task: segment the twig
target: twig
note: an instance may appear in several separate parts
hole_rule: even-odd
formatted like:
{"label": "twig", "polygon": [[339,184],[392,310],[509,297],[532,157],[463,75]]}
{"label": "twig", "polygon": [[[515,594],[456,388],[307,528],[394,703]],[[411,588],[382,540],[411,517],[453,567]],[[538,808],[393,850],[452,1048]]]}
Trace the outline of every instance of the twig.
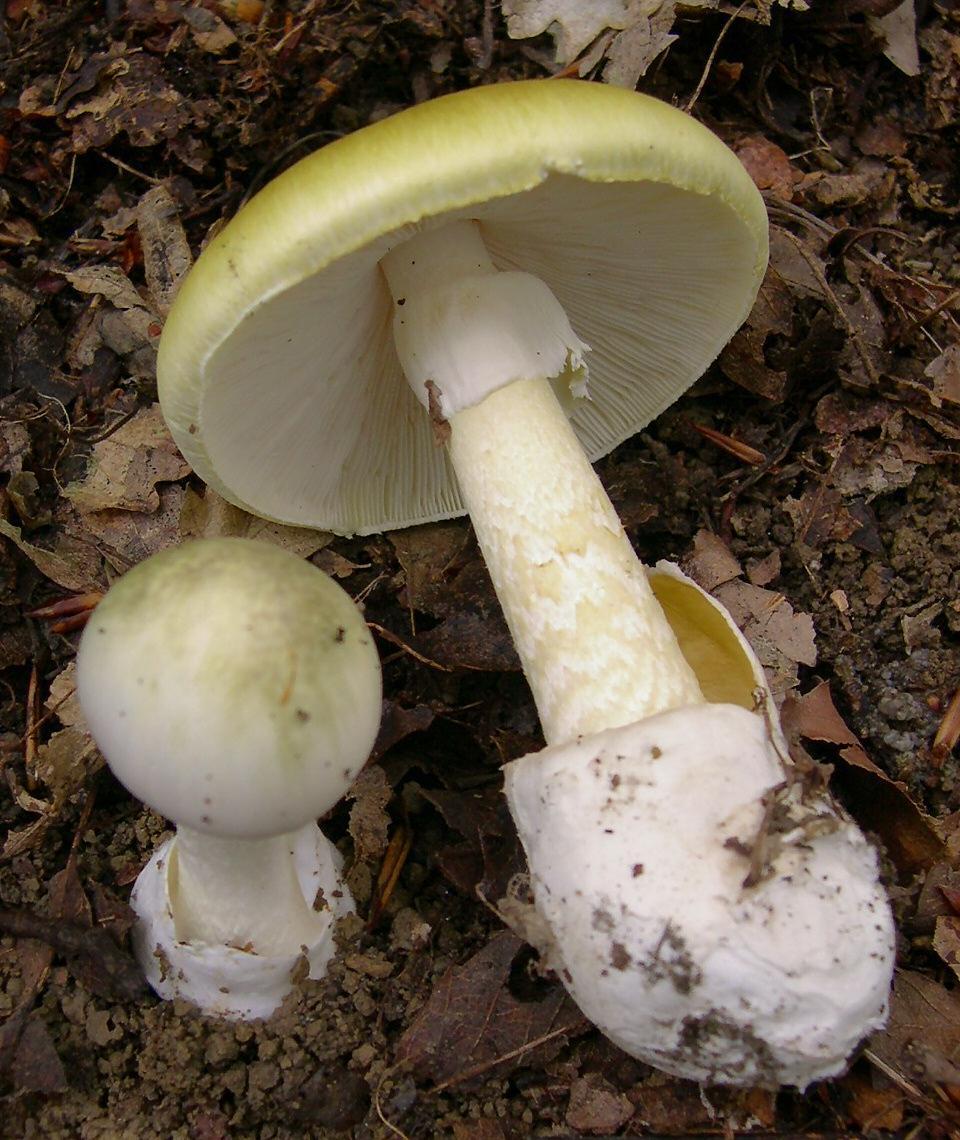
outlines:
{"label": "twig", "polygon": [[687,103],[682,109],[689,114],[699,98],[705,85],[722,42],[733,23],[741,14],[748,5],[749,0],[743,0],[738,8],[730,14],[720,31],[709,55],[697,86]]}
{"label": "twig", "polygon": [[452,667],[443,665],[418,652],[403,640],[391,631],[375,622],[367,622],[368,626],[388,642],[397,646],[423,664],[441,671],[451,673],[455,671]]}
{"label": "twig", "polygon": [[830,285],[821,267],[805,248],[800,240],[786,228],[780,231],[792,242],[812,273],[837,314],[854,344],[871,384],[875,385],[879,384],[879,375],[874,364],[869,355],[859,332],[850,319],[836,294]]}
{"label": "twig", "polygon": [[438,1093],[464,1080],[471,1079],[503,1063],[525,1054],[556,1038],[570,1033],[570,1026],[563,1026],[548,1033],[504,1054],[481,1063],[462,1071],[432,1087],[431,1092]]}
{"label": "twig", "polygon": [[120,169],[144,180],[152,185],[161,185],[164,180],[140,171],[121,160],[104,151],[99,151],[100,156],[104,158],[111,163]]}

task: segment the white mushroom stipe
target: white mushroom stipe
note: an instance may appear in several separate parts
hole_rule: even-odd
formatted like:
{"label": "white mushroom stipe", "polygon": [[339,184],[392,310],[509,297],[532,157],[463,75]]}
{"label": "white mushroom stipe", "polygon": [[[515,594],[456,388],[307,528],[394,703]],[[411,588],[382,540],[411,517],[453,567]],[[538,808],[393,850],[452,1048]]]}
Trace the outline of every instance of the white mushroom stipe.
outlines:
{"label": "white mushroom stipe", "polygon": [[117,581],[94,612],[78,651],[78,690],[88,723],[112,770],[131,792],[178,824],[177,835],[154,854],[138,880],[131,899],[139,919],[134,942],[149,982],[162,997],[185,997],[208,1013],[234,1017],[267,1017],[289,991],[295,963],[305,956],[311,977],[321,977],[333,952],[333,923],[353,906],[339,875],[340,856],[314,823],[343,796],[372,747],[379,724],[381,687],[379,661],[367,627],[349,596],[323,573],[288,552],[246,539],[196,541],[151,557]]}
{"label": "white mushroom stipe", "polygon": [[[661,710],[702,700],[698,684],[651,592],[644,571],[549,382],[583,347],[570,329],[559,353],[551,354],[541,338],[539,289],[530,307],[515,306],[505,337],[495,321],[507,306],[488,305],[476,312],[469,303],[475,271],[483,258],[476,225],[458,223],[413,237],[383,260],[384,270],[397,306],[395,329],[404,321],[397,347],[409,382],[416,391],[432,373],[442,400],[448,391],[446,373],[434,372],[426,363],[451,365],[457,410],[450,420],[450,454],[484,557],[535,698],[546,740],[551,743],[632,721]],[[489,268],[483,278],[488,299],[516,276]],[[468,312],[470,351],[459,338],[463,322],[435,315]],[[465,404],[464,391],[474,392],[475,405]]]}
{"label": "white mushroom stipe", "polygon": [[[692,663],[705,663],[703,690],[724,689],[741,701],[678,708],[525,756],[505,768],[505,791],[527,855],[537,912],[550,931],[540,948],[587,1016],[628,1053],[673,1074],[709,1083],[800,1087],[842,1071],[858,1041],[885,1022],[894,951],[892,920],[871,846],[822,790],[787,762],[760,666],[722,610],[673,567],[660,567],[650,578],[668,597],[668,612],[688,610],[691,625],[714,635],[691,646]],[[739,676],[740,694],[728,687]]]}

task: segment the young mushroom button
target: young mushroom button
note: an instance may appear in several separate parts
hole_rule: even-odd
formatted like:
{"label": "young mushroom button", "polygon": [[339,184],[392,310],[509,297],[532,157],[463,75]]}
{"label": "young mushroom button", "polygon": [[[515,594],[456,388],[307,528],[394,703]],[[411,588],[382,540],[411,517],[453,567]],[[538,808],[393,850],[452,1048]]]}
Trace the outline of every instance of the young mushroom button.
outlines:
{"label": "young mushroom button", "polygon": [[321,977],[333,952],[332,925],[353,904],[339,876],[339,856],[314,823],[341,799],[372,748],[380,720],[380,664],[364,620],[348,595],[323,573],[294,555],[263,543],[240,539],[198,540],[153,556],[117,580],[97,607],[83,635],[78,653],[78,691],[87,722],[111,769],[130,792],[177,824],[176,835],[156,852],[137,881],[132,900],[139,922],[135,934],[138,956],[152,986],[162,997],[185,997],[206,1012],[236,1017],[267,1016],[291,986],[291,970],[303,953],[312,977]]}

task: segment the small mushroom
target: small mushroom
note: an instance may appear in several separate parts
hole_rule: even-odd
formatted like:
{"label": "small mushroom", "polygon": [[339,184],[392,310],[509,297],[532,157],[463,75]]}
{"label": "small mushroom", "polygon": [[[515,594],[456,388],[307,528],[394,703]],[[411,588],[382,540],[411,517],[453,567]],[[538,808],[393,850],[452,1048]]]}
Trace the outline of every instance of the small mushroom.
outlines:
{"label": "small mushroom", "polygon": [[77,686],[85,717],[112,771],[131,793],[177,824],[176,835],[156,851],[137,880],[131,901],[140,921],[135,932],[136,952],[151,985],[163,998],[184,997],[208,1013],[244,1018],[268,1016],[291,988],[291,971],[304,954],[312,977],[321,977],[333,952],[333,920],[353,907],[339,874],[340,856],[314,822],[340,800],[372,749],[380,718],[381,677],[378,656],[360,612],[346,593],[323,573],[294,555],[264,543],[230,538],[195,541],[153,556],[121,576],[98,605],[86,628],[78,651]]}
{"label": "small mushroom", "polygon": [[859,1040],[885,1022],[894,956],[893,917],[878,878],[876,853],[825,790],[815,771],[803,772],[790,761],[760,664],[725,610],[674,567],[661,562],[650,574],[650,584],[700,685],[706,702],[655,712],[637,722],[580,737],[511,762],[505,768],[505,791],[528,858],[536,912],[526,932],[588,1017],[628,1053],[669,1072],[708,1083],[801,1087],[842,1071]]}

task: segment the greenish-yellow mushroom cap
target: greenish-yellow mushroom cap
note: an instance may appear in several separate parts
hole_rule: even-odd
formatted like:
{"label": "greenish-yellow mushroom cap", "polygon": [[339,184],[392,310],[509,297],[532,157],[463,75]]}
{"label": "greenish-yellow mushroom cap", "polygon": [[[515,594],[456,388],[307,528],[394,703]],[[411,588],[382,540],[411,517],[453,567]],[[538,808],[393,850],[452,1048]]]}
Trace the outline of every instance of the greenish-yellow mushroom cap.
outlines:
{"label": "greenish-yellow mushroom cap", "polygon": [[254,838],[292,831],[325,813],[343,796],[373,746],[380,720],[381,676],[378,655],[361,614],[345,591],[319,570],[290,553],[264,543],[234,538],[195,541],[153,556],[118,579],[93,613],[78,650],[78,692],[90,729],[115,775],[134,795],[174,822],[218,836]]}
{"label": "greenish-yellow mushroom cap", "polygon": [[199,475],[234,503],[265,517],[347,533],[364,533],[462,514],[464,509],[446,451],[435,444],[434,426],[404,380],[391,333],[394,307],[379,263],[386,253],[421,230],[461,219],[475,221],[496,268],[533,273],[551,288],[579,337],[590,346],[588,398],[575,400],[570,420],[590,459],[598,458],[653,419],[701,375],[744,320],[756,296],[767,260],[767,218],[761,197],[736,157],[714,134],[678,109],[634,92],[571,80],[537,80],[473,89],[416,106],[334,142],[286,171],[245,206],[204,251],[181,290],[160,342],[160,398],[171,431]]}

